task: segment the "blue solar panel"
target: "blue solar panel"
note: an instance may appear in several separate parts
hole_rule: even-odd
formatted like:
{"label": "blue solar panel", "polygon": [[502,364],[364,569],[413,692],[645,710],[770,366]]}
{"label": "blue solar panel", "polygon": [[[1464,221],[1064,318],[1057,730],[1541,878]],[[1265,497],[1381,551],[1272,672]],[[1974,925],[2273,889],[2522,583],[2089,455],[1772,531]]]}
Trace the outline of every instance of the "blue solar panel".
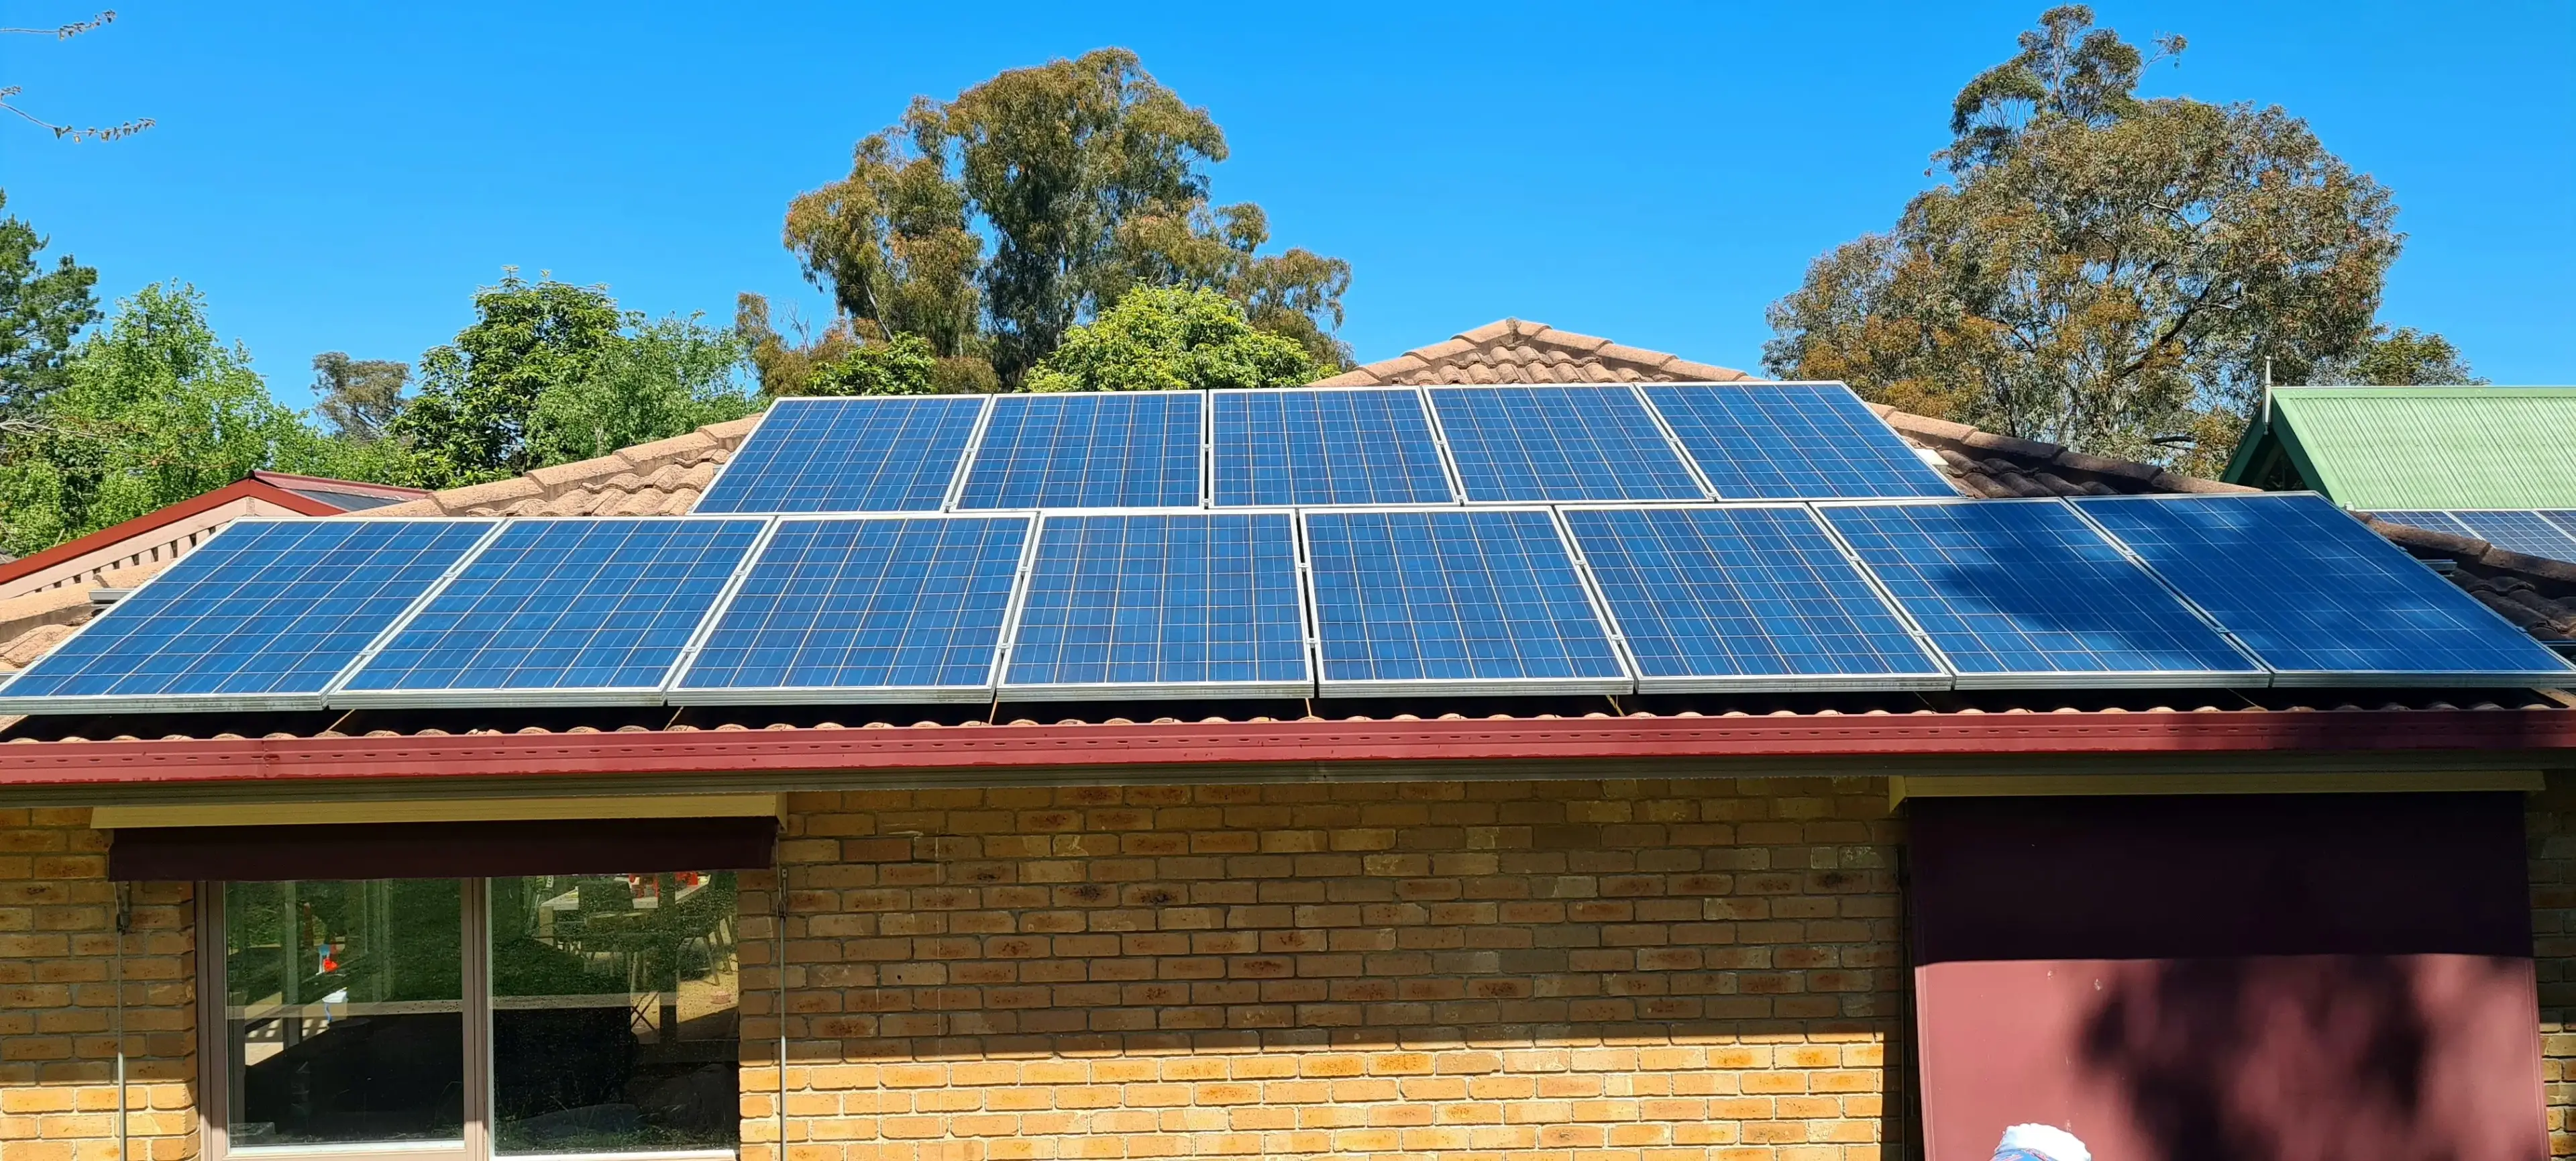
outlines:
{"label": "blue solar panel", "polygon": [[1954,496],[1958,491],[1841,384],[1784,383],[1725,385],[1650,385],[1640,388],[1721,499],[1772,499]]}
{"label": "blue solar panel", "polygon": [[1325,695],[1388,692],[1621,692],[1632,684],[1551,517],[1541,510],[1382,510],[1307,513],[1306,526],[1322,668],[1320,686]]}
{"label": "blue solar panel", "polygon": [[1141,696],[1302,696],[1311,692],[1293,518],[1285,512],[1051,517],[1044,521],[1009,653],[1003,687],[1005,697],[1064,698],[1113,691]]}
{"label": "blue solar panel", "polygon": [[1401,389],[1275,389],[1213,392],[1213,499],[1221,506],[1446,503],[1454,498],[1418,391]]}
{"label": "blue solar panel", "polygon": [[2468,529],[2453,518],[2452,513],[2436,510],[2374,512],[2369,514],[2384,522],[2461,535],[2469,535]]}
{"label": "blue solar panel", "polygon": [[2543,510],[2538,513],[2558,528],[2572,535],[2576,535],[2576,508],[2565,510]]}
{"label": "blue solar panel", "polygon": [[329,683],[493,528],[492,521],[402,520],[239,521],[180,560],[39,661],[7,688],[6,712],[61,712],[68,709],[318,709]]}
{"label": "blue solar panel", "polygon": [[781,522],[674,687],[671,702],[970,700],[989,696],[1003,625],[1030,524],[1029,517],[958,517],[907,519],[790,520]]}
{"label": "blue solar panel", "polygon": [[2190,609],[2061,502],[1989,500],[1914,504],[1820,505],[1819,510],[1958,672],[1960,686],[2166,685],[2241,682],[2261,685],[2263,673]]}
{"label": "blue solar panel", "polygon": [[2084,499],[2077,504],[2277,671],[2283,684],[2514,683],[2527,678],[2562,681],[2576,670],[2471,597],[2319,496],[2279,495]]}
{"label": "blue solar panel", "polygon": [[1633,390],[1625,385],[1435,387],[1427,390],[1468,500],[1479,501],[1706,499],[1706,495]]}
{"label": "blue solar panel", "polygon": [[1032,394],[998,396],[971,464],[958,507],[970,509],[1019,509],[1045,507],[1197,507],[1201,495],[1202,393],[1175,391],[1095,394]]}
{"label": "blue solar panel", "polygon": [[2548,514],[2540,511],[2455,511],[2450,514],[2477,537],[2508,551],[2564,561],[2576,561],[2576,532],[2563,527]]}
{"label": "blue solar panel", "polygon": [[759,519],[525,519],[510,523],[333,695],[334,705],[489,703],[491,691],[514,690],[514,700],[650,702],[765,526]]}
{"label": "blue solar panel", "polygon": [[1725,688],[1942,688],[1949,677],[1803,507],[1732,508],[1568,509],[1564,515],[1637,666],[1640,692],[1681,692]]}
{"label": "blue solar panel", "polygon": [[987,397],[975,396],[829,398],[792,398],[776,401],[695,507],[698,513],[939,511]]}

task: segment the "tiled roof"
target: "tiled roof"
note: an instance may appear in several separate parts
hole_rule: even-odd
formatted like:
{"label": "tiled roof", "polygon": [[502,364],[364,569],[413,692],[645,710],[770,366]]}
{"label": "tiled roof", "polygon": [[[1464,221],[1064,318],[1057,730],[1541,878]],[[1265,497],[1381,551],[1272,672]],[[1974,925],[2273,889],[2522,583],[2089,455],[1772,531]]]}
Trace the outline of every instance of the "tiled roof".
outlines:
{"label": "tiled roof", "polygon": [[1619,345],[1598,337],[1572,333],[1517,319],[1506,319],[1460,333],[1446,342],[1417,349],[1319,381],[1328,386],[1544,383],[1684,382],[1745,380],[1752,377],[1739,370],[1685,360],[1674,355]]}
{"label": "tiled roof", "polygon": [[[754,424],[747,418],[503,481],[433,493],[425,499],[370,510],[368,516],[645,515],[686,513]],[[1746,381],[1750,375],[1518,320],[1506,320],[1322,381],[1331,385],[1552,382]],[[2149,465],[2091,456],[2055,445],[1984,432],[1961,424],[1874,407],[1905,439],[1935,455],[1962,494],[1979,497],[2242,492],[2256,489],[2172,473]],[[2540,639],[2576,639],[2576,565],[2506,552],[2477,539],[2372,522],[2374,527],[2419,556],[2453,560],[2453,581]],[[85,591],[0,602],[0,674],[26,666],[94,612]],[[127,587],[158,570],[156,565],[109,575],[105,587]]]}

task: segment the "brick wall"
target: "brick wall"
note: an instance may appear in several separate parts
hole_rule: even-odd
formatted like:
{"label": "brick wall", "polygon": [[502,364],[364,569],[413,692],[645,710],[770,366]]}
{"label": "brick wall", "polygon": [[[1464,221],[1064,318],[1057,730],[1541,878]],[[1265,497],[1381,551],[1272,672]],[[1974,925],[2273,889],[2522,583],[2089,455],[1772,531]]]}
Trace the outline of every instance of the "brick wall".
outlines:
{"label": "brick wall", "polygon": [[2532,796],[2527,807],[2535,947],[2549,1124],[2553,1157],[2576,1157],[2576,774],[2550,773],[2544,793]]}
{"label": "brick wall", "polygon": [[[0,1161],[117,1161],[116,1013],[117,888],[105,879],[106,835],[88,828],[88,810],[0,810]],[[191,890],[186,884],[135,884],[130,891],[130,923],[123,942],[123,1027],[127,1059],[126,1128],[134,1161],[181,1161],[195,1155]]]}
{"label": "brick wall", "polygon": [[[1289,1155],[1858,1159],[1903,1155],[1887,1060],[1904,1056],[1899,907],[1883,780],[1838,779],[1014,789],[795,795],[782,848],[788,1000],[788,1161]],[[746,952],[745,1161],[774,1161],[772,1022],[765,942]],[[765,941],[767,892],[745,890],[746,937]]]}

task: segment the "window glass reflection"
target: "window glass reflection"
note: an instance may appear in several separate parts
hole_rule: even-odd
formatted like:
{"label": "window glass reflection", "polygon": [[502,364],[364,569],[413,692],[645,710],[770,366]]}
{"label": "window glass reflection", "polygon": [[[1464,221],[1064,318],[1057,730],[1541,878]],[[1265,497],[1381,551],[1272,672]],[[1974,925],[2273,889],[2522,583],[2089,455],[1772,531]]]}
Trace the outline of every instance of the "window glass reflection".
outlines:
{"label": "window glass reflection", "polygon": [[490,879],[493,978],[494,1146],[499,1153],[557,1153],[730,1148],[738,1141],[736,906],[733,872],[683,872],[616,876],[536,876]]}
{"label": "window glass reflection", "polygon": [[461,890],[455,879],[233,883],[224,885],[230,1143],[235,1147],[459,1140],[463,1121],[463,1008],[461,988]]}

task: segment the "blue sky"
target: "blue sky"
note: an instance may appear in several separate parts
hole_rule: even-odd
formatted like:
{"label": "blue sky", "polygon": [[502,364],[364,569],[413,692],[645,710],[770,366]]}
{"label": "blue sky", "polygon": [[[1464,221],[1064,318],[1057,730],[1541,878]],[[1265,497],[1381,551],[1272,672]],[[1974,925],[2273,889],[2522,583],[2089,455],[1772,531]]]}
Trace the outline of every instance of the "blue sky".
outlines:
{"label": "blue sky", "polygon": [[[220,333],[245,342],[281,397],[302,405],[314,352],[411,360],[470,321],[470,293],[509,266],[607,286],[629,308],[727,318],[743,289],[821,312],[777,238],[786,200],[845,172],[851,142],[894,119],[915,93],[944,98],[997,71],[1116,43],[1225,127],[1234,157],[1212,171],[1217,199],[1260,201],[1279,239],[1353,261],[1346,339],[1372,360],[1508,315],[1750,369],[1768,332],[1762,313],[1825,248],[1890,223],[1944,140],[1948,100],[1975,71],[2006,58],[2044,4],[1512,5],[668,5],[648,4],[212,5],[130,0],[114,26],[67,43],[0,37],[0,84],[23,84],[22,105],[61,122],[157,118],[152,131],[119,144],[56,144],[31,126],[0,125],[0,180],[16,213],[101,270],[104,295],[175,277],[204,290]],[[2138,41],[2167,30],[2192,39],[2181,67],[2154,70],[2148,91],[2279,104],[2310,121],[2330,148],[2394,189],[2409,242],[2391,277],[2382,321],[2441,330],[2496,382],[2576,382],[2576,4],[2237,3],[2097,5],[2102,22]],[[97,0],[11,0],[5,23],[48,26],[88,16]]]}

